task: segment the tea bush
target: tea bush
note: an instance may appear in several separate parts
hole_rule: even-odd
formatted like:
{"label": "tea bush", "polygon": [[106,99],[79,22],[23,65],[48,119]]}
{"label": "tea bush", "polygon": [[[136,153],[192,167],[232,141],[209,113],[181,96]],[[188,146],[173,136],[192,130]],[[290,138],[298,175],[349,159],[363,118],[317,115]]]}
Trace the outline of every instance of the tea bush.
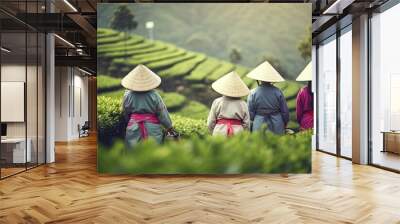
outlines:
{"label": "tea bush", "polygon": [[208,134],[208,131],[205,119],[194,119],[186,117],[181,116],[176,114],[171,114],[171,119],[173,123],[174,127],[175,130],[179,133],[180,133],[183,138],[186,138],[194,136],[204,136]]}
{"label": "tea bush", "polygon": [[275,83],[274,86],[275,86],[282,90],[286,88],[288,86],[288,82],[277,82],[279,83]]}
{"label": "tea bush", "polygon": [[228,62],[223,62],[220,67],[219,67],[208,76],[207,76],[206,80],[212,82],[216,80],[222,76],[233,70],[234,70],[235,66],[232,64]]}
{"label": "tea bush", "polygon": [[144,41],[134,44],[135,45],[129,44],[129,39],[126,44],[124,42],[120,42],[113,44],[106,45],[102,45],[98,46],[98,52],[101,54],[119,51],[124,51],[126,50],[127,52],[131,50],[135,50],[147,48],[154,46],[154,42],[146,41]]}
{"label": "tea bush", "polygon": [[167,49],[161,52],[156,52],[143,55],[135,56],[128,60],[128,63],[137,65],[138,64],[147,64],[153,62],[159,61],[161,60],[173,58],[184,55],[185,53],[185,51],[181,49],[171,48],[173,49]]}
{"label": "tea bush", "polygon": [[119,99],[122,103],[122,99],[124,95],[126,90],[124,89],[119,89],[121,90],[110,91],[98,93],[98,96],[103,96],[110,97],[115,99]]}
{"label": "tea bush", "polygon": [[112,36],[114,36],[118,35],[118,32],[115,31],[110,29],[99,28],[97,31],[97,38],[104,38]]}
{"label": "tea bush", "polygon": [[246,67],[239,65],[238,64],[235,68],[235,70],[238,74],[240,77],[245,77],[245,76],[250,70]]}
{"label": "tea bush", "polygon": [[287,99],[294,98],[298,95],[297,94],[301,87],[301,84],[297,82],[291,81],[287,81],[288,84],[287,87],[282,90],[282,91],[284,95]]}
{"label": "tea bush", "polygon": [[287,128],[292,130],[294,131],[298,131],[299,127],[298,123],[292,120],[290,120],[287,125]]}
{"label": "tea bush", "polygon": [[[130,47],[130,45],[139,45],[143,43],[144,42],[151,42],[147,40],[142,36],[138,35],[127,35],[125,39],[125,34],[122,34],[124,38],[121,40],[116,41],[114,42],[110,42],[103,44],[99,44],[99,48],[102,49],[119,50],[124,50]],[[105,38],[99,38],[103,40]],[[117,35],[112,35],[115,36]]]}
{"label": "tea bush", "polygon": [[294,111],[296,107],[296,100],[297,99],[293,98],[289,100],[288,99],[287,103],[289,110],[293,109]]}
{"label": "tea bush", "polygon": [[116,58],[119,57],[127,57],[135,55],[142,54],[150,53],[158,51],[162,51],[168,48],[167,47],[165,44],[163,44],[156,42],[155,44],[150,47],[146,48],[132,49],[128,50],[116,51],[105,53],[105,56],[108,57]]}
{"label": "tea bush", "polygon": [[97,42],[99,45],[104,44],[109,44],[121,41],[122,43],[125,39],[125,35],[122,33],[117,34],[119,35],[114,35],[101,38],[98,39]]}
{"label": "tea bush", "polygon": [[190,75],[183,77],[187,80],[192,81],[199,81],[203,80],[210,74],[220,66],[220,61],[214,58],[208,57],[207,60],[202,63],[195,68],[190,74]]}
{"label": "tea bush", "polygon": [[173,58],[161,60],[156,62],[152,62],[145,65],[151,69],[158,70],[163,68],[167,68],[172,66],[178,63],[194,58],[196,55],[192,53],[188,52],[187,51],[184,55],[178,56]]}
{"label": "tea bush", "polygon": [[159,93],[168,109],[168,110],[173,111],[181,107],[185,104],[186,100],[186,98],[185,96],[178,93],[172,92],[165,92],[159,91]]}
{"label": "tea bush", "polygon": [[208,114],[209,112],[209,108],[205,105],[196,101],[189,101],[189,102],[185,104],[185,106],[178,111],[176,113],[179,115],[196,119],[207,119]]}
{"label": "tea bush", "polygon": [[185,52],[185,50],[183,49],[177,48],[177,47],[173,45],[169,45],[166,50],[159,52],[155,52],[139,55],[133,55],[131,58],[131,59],[136,60],[143,60],[157,58],[161,56],[168,55],[172,53],[179,52]]}
{"label": "tea bush", "polygon": [[256,84],[256,81],[245,76],[250,72],[250,70],[249,68],[242,66],[239,65],[235,67],[235,70],[242,79],[246,85],[250,88],[252,88],[253,85]]}
{"label": "tea bush", "polygon": [[184,76],[188,74],[199,64],[203,62],[206,58],[207,57],[203,54],[195,54],[197,55],[193,58],[180,63],[178,63],[167,69],[163,70],[160,72],[159,73],[161,77],[175,77]]}
{"label": "tea bush", "polygon": [[279,136],[263,132],[255,132],[253,133],[243,132],[230,138],[219,136],[209,136],[202,138],[196,136],[178,141],[168,141],[161,145],[157,144],[151,139],[136,145],[133,149],[129,149],[121,142],[116,143],[110,149],[100,145],[98,151],[98,171],[101,173],[111,173],[118,174],[122,173],[141,174],[183,174],[187,173],[194,174],[225,174],[248,173],[311,173],[311,133],[301,133],[293,135]]}
{"label": "tea bush", "polygon": [[123,135],[123,125],[124,127],[122,113],[121,100],[109,97],[103,96],[97,96],[97,109],[98,131],[99,139],[109,143],[115,137]]}
{"label": "tea bush", "polygon": [[104,89],[117,87],[121,87],[121,79],[105,75],[98,75],[97,78],[97,88],[100,90]]}
{"label": "tea bush", "polygon": [[112,128],[119,120],[121,116],[122,110],[121,104],[121,100],[110,98],[112,97],[99,96],[97,99],[98,123],[99,127],[106,129]]}

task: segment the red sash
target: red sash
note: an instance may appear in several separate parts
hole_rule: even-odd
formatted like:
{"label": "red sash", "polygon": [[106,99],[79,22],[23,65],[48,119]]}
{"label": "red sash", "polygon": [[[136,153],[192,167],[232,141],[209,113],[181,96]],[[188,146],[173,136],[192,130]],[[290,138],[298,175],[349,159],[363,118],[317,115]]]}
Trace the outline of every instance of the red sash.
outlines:
{"label": "red sash", "polygon": [[242,121],[237,119],[228,119],[222,118],[224,119],[218,119],[216,123],[217,124],[222,124],[227,125],[227,136],[230,136],[234,134],[232,125],[242,125]]}
{"label": "red sash", "polygon": [[155,114],[142,114],[134,113],[130,115],[130,119],[128,125],[129,126],[133,125],[136,122],[138,125],[140,130],[141,136],[142,139],[146,139],[148,137],[148,133],[144,123],[147,122],[155,124],[160,124],[160,122],[158,118]]}

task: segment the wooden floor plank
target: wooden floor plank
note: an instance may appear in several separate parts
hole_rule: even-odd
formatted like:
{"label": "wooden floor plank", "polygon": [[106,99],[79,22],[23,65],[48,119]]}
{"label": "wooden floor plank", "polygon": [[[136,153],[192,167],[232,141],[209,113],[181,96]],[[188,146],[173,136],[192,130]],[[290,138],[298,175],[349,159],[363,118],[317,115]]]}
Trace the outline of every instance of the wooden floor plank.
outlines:
{"label": "wooden floor plank", "polygon": [[313,174],[291,175],[287,177],[277,175],[192,176],[188,175],[163,176],[99,175],[96,171],[96,137],[90,137],[66,144],[56,144],[56,163],[40,167],[0,181],[0,223],[400,223],[400,175],[368,166],[355,165],[348,161],[318,152],[313,152]]}

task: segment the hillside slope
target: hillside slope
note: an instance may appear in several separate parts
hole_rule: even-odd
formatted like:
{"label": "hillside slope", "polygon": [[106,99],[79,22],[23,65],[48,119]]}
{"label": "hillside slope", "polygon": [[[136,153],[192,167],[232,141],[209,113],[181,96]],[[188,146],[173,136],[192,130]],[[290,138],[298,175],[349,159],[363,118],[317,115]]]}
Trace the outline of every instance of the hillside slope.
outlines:
{"label": "hillside slope", "polygon": [[[282,73],[286,78],[294,80],[306,65],[297,48],[299,41],[303,39],[311,22],[311,10],[308,4],[231,4],[209,4],[205,3],[191,4],[127,4],[135,15],[135,19],[138,23],[138,27],[130,32],[143,36],[147,36],[148,32],[145,27],[146,21],[153,21],[155,25],[154,31],[155,39],[175,44],[185,49],[198,52],[228,61],[230,53],[233,48],[239,49],[242,59],[239,64],[249,67],[253,67],[260,63],[264,58],[274,58],[279,61]],[[99,12],[98,27],[109,27],[114,11],[120,4],[99,4],[98,8]]]}

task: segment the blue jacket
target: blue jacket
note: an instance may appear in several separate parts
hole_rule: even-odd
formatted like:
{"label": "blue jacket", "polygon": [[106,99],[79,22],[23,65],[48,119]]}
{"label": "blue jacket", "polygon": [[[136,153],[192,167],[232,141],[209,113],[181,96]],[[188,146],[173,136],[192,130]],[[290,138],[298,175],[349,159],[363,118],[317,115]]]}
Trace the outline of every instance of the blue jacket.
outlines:
{"label": "blue jacket", "polygon": [[280,89],[268,83],[263,83],[256,88],[252,90],[248,97],[248,103],[250,118],[252,122],[252,131],[260,129],[265,124],[269,130],[276,134],[285,134],[285,128],[289,120],[289,112],[285,98],[283,94]]}

